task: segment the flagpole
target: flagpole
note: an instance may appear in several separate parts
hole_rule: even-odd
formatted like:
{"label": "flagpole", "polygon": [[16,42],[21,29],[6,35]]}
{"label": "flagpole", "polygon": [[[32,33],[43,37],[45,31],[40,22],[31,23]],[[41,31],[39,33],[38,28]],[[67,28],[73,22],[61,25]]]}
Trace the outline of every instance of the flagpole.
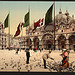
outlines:
{"label": "flagpole", "polygon": [[3,27],[2,29],[2,51],[3,49]]}
{"label": "flagpole", "polygon": [[27,26],[25,29],[26,33],[27,36]]}
{"label": "flagpole", "polygon": [[30,5],[29,8],[29,32],[28,30],[29,38],[29,46],[30,44]]}
{"label": "flagpole", "polygon": [[8,35],[8,41],[9,51],[10,49],[10,10],[9,13],[9,17],[8,26],[9,30]]}
{"label": "flagpole", "polygon": [[22,23],[20,21],[21,26],[20,24],[21,31],[22,29],[21,38],[23,35],[23,27],[21,28]]}
{"label": "flagpole", "polygon": [[23,26],[22,28],[22,37],[23,35]]}
{"label": "flagpole", "polygon": [[54,2],[54,51],[55,49],[55,0]]}
{"label": "flagpole", "polygon": [[[22,30],[21,25],[22,23],[20,21],[20,32]],[[22,41],[21,37],[22,38],[22,34],[21,32],[21,36],[20,41],[19,39],[20,43]],[[19,44],[20,48],[19,46],[21,52],[21,46],[19,42]]]}

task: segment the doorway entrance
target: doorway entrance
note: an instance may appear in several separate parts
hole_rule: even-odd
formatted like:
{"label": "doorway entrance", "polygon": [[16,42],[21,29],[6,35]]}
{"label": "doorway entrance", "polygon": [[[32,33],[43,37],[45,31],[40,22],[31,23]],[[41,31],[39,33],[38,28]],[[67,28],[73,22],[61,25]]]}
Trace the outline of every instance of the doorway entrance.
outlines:
{"label": "doorway entrance", "polygon": [[75,50],[75,45],[73,46],[74,48]]}
{"label": "doorway entrance", "polygon": [[74,48],[74,52],[75,50],[75,45],[73,46]]}
{"label": "doorway entrance", "polygon": [[48,44],[48,49],[51,49],[51,44]]}

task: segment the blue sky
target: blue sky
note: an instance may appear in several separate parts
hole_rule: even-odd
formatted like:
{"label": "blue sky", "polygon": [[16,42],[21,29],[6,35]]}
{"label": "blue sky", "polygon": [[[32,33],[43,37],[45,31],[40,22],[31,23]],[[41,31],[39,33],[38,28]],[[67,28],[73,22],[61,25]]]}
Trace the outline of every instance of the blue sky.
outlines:
{"label": "blue sky", "polygon": [[[4,23],[4,21],[9,12],[10,9],[10,33],[14,35],[17,29],[17,27],[20,22],[24,22],[24,17],[27,12],[28,12],[28,8],[30,7],[30,25],[33,25],[34,21],[36,21],[41,18],[45,18],[45,15],[47,11],[53,3],[53,1],[0,1],[0,22]],[[70,16],[71,16],[75,14],[75,2],[73,1],[74,2],[69,1],[71,2],[68,1],[64,2],[65,1],[55,1],[55,15],[59,13],[60,7],[63,13],[65,13],[67,8],[68,12],[69,10]],[[25,28],[23,28],[23,35],[25,35]],[[8,28],[7,29],[6,27],[5,32],[8,33]]]}

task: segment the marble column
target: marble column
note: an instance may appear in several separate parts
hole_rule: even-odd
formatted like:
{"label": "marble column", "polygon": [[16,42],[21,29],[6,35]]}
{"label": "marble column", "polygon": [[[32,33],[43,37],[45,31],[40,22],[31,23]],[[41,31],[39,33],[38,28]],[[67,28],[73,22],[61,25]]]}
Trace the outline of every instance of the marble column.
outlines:
{"label": "marble column", "polygon": [[34,41],[32,39],[32,50],[34,47]]}
{"label": "marble column", "polygon": [[58,40],[57,39],[55,44],[56,46],[56,50],[58,50]]}
{"label": "marble column", "polygon": [[41,50],[42,46],[42,42],[40,38],[39,43],[39,47]]}
{"label": "marble column", "polygon": [[70,40],[66,39],[66,49],[69,49],[69,41]]}

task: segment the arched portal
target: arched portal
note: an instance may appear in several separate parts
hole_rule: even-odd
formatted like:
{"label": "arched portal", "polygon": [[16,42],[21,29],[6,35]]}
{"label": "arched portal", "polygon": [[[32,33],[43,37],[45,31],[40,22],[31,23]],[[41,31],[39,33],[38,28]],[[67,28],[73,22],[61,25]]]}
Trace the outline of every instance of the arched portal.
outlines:
{"label": "arched portal", "polygon": [[64,35],[60,35],[58,39],[58,48],[61,49],[66,48],[66,39]]}
{"label": "arched portal", "polygon": [[34,43],[34,48],[40,49],[39,48],[39,38],[38,37],[34,37],[33,41]]}
{"label": "arched portal", "polygon": [[50,49],[53,49],[53,36],[50,34],[46,34],[42,37],[43,47],[48,50]]}
{"label": "arched portal", "polygon": [[75,35],[71,35],[69,38],[69,48],[74,50],[75,48]]}
{"label": "arched portal", "polygon": [[50,40],[46,40],[46,49],[49,49],[47,50],[52,49],[53,42]]}

